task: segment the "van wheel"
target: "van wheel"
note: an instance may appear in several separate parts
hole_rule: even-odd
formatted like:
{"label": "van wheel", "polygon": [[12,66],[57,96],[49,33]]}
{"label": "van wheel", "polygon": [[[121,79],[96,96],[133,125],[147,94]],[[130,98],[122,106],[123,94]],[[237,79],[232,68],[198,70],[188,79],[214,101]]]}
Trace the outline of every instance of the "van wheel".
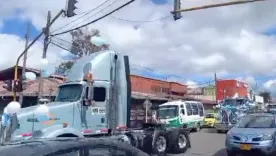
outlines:
{"label": "van wheel", "polygon": [[195,131],[198,132],[201,130],[200,123],[197,123],[197,125]]}

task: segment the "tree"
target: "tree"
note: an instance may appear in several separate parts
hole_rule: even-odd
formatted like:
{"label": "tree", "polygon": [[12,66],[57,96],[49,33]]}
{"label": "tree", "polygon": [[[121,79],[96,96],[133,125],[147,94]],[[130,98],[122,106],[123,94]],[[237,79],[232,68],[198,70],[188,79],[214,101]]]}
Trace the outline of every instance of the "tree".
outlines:
{"label": "tree", "polygon": [[[98,52],[102,50],[107,50],[109,49],[109,45],[96,46],[96,45],[91,42],[91,38],[94,36],[100,36],[100,31],[96,29],[91,29],[89,32],[88,29],[79,29],[74,31],[73,31],[70,33],[72,37],[72,43],[70,48],[70,52],[75,55],[75,56],[80,57],[91,54],[92,53]],[[65,76],[74,64],[74,61],[68,61],[60,64],[56,69],[56,73]]]}
{"label": "tree", "polygon": [[62,63],[57,67],[56,68],[56,74],[62,75],[66,76],[69,70],[70,70],[74,63],[74,61],[67,61]]}
{"label": "tree", "polygon": [[267,103],[269,103],[271,100],[271,93],[267,91],[263,91],[258,94],[264,98],[264,102]]}
{"label": "tree", "polygon": [[80,29],[71,32],[72,39],[72,43],[70,51],[75,55],[79,57],[100,51],[109,49],[109,45],[96,46],[91,42],[91,38],[94,36],[100,36],[100,31],[96,29],[92,29],[91,31]]}

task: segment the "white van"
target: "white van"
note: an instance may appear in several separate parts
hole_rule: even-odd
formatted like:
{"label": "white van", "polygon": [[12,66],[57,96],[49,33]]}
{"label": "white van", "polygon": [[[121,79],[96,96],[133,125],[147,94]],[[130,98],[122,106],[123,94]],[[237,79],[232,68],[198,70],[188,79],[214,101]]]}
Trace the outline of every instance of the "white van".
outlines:
{"label": "white van", "polygon": [[197,131],[199,131],[203,125],[204,116],[205,112],[203,105],[201,102],[193,101],[172,101],[160,105],[157,111],[157,122],[163,123],[167,125],[165,126],[172,127],[181,127],[185,125],[185,128],[187,125],[187,128]]}

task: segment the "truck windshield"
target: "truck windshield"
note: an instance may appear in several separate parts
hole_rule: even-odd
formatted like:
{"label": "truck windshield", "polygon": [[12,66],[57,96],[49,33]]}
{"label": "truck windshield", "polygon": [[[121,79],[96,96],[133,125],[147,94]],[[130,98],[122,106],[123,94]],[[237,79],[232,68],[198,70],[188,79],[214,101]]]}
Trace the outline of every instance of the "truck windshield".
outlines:
{"label": "truck windshield", "polygon": [[207,118],[215,118],[215,115],[213,114],[208,114],[204,117]]}
{"label": "truck windshield", "polygon": [[161,106],[158,110],[158,112],[157,113],[159,118],[161,119],[172,118],[178,116],[178,106]]}
{"label": "truck windshield", "polygon": [[268,105],[267,107],[269,111],[276,111],[276,105]]}
{"label": "truck windshield", "polygon": [[70,85],[64,85],[59,87],[59,91],[55,101],[58,102],[74,102],[80,99],[82,94],[82,91],[83,89],[81,84],[74,84]]}
{"label": "truck windshield", "polygon": [[239,128],[274,128],[276,127],[275,122],[275,118],[273,116],[261,115],[256,116],[252,115],[248,115],[241,119],[237,126]]}
{"label": "truck windshield", "polygon": [[224,100],[224,102],[222,104],[222,106],[228,106],[226,105],[234,106],[238,106],[243,104],[244,103],[244,99],[228,99]]}

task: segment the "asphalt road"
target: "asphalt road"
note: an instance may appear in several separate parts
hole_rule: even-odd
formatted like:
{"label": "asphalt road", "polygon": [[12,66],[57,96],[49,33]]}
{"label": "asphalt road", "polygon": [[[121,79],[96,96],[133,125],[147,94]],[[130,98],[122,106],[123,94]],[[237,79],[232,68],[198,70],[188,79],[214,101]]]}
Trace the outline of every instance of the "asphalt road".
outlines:
{"label": "asphalt road", "polygon": [[226,134],[220,134],[216,133],[214,129],[203,129],[202,131],[198,132],[192,132],[190,136],[191,138],[191,147],[192,147],[188,152],[184,154],[172,155],[170,156],[227,156],[225,149],[225,138]]}

